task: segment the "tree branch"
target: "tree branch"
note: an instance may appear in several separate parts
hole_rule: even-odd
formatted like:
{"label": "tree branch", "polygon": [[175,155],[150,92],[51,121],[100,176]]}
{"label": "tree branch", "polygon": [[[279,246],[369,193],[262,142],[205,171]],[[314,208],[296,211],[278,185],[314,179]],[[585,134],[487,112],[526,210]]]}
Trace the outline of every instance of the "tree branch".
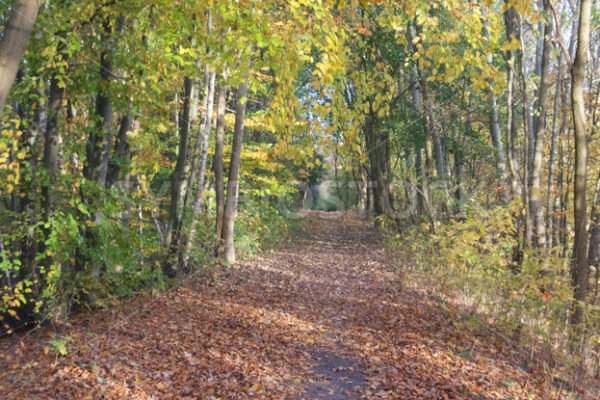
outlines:
{"label": "tree branch", "polygon": [[569,52],[564,43],[562,39],[562,35],[560,32],[560,25],[558,19],[556,10],[551,0],[546,0],[552,12],[555,23],[555,40],[559,45],[561,49],[564,54],[567,64],[570,70],[572,67],[572,60]]}

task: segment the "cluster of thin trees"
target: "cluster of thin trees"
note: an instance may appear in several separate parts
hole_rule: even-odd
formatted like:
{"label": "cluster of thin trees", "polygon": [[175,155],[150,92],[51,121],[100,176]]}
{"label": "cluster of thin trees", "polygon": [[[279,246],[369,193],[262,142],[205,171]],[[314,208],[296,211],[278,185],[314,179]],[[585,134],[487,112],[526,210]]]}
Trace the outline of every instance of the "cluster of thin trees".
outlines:
{"label": "cluster of thin trees", "polygon": [[[42,319],[51,314],[52,308],[81,304],[104,292],[121,294],[125,288],[146,285],[194,268],[193,256],[198,254],[198,243],[206,243],[207,238],[197,239],[199,228],[213,242],[203,251],[228,264],[235,261],[234,225],[238,203],[240,167],[248,97],[253,96],[251,111],[265,113],[279,88],[273,82],[286,44],[281,37],[290,36],[302,44],[303,35],[288,33],[297,28],[285,20],[285,10],[275,2],[267,14],[250,2],[154,2],[136,1],[74,2],[30,0],[15,0],[3,7],[3,29],[0,39],[0,113],[2,117],[0,233],[1,276],[2,296],[0,312],[5,318],[5,329],[31,318]],[[270,132],[255,136],[256,142],[271,145],[277,139]]]}
{"label": "cluster of thin trees", "polygon": [[[348,73],[339,90],[346,107],[359,115],[364,160],[353,156],[341,159],[344,182],[339,189],[340,196],[357,203],[366,214],[390,217],[399,228],[406,227],[407,220],[415,222],[426,221],[433,233],[440,221],[465,218],[465,204],[483,201],[488,206],[516,206],[514,248],[511,264],[516,272],[526,257],[532,257],[542,264],[550,257],[561,257],[567,261],[573,293],[569,313],[573,351],[586,341],[585,326],[598,329],[585,306],[598,303],[600,239],[600,200],[596,147],[598,130],[600,81],[597,66],[600,47],[597,19],[592,12],[594,1],[524,2],[506,0],[485,5],[464,6],[464,18],[451,19],[445,12],[461,13],[441,3],[420,14],[405,16],[399,29],[381,21],[392,20],[401,12],[387,6],[374,6],[348,18],[360,28],[351,45],[354,51],[353,73]],[[458,77],[452,75],[450,63],[466,59],[472,47],[482,60],[466,61]],[[439,47],[453,31],[461,32],[449,51]],[[389,92],[383,112],[379,95],[372,87]],[[469,36],[469,27],[455,21],[466,21],[479,30]],[[368,85],[361,81],[365,75],[374,77]],[[492,71],[491,76],[479,73],[477,68]],[[386,76],[381,73],[386,68],[391,77],[385,85]],[[436,17],[436,26],[428,22]]]}

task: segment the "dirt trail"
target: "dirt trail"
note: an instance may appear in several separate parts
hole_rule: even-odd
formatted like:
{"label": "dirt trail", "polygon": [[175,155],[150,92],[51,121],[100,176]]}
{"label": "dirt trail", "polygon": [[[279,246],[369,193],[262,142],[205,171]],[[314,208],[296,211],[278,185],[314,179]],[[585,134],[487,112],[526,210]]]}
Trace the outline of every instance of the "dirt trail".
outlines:
{"label": "dirt trail", "polygon": [[[241,263],[215,275],[195,279],[160,296],[142,296],[129,304],[76,317],[70,327],[47,327],[22,338],[21,334],[0,342],[0,399],[68,398],[143,399],[319,399],[332,400],[355,399],[464,399],[553,398],[552,394],[545,392],[538,375],[525,372],[515,365],[516,354],[501,352],[505,345],[490,336],[469,333],[455,327],[456,316],[418,293],[403,287],[394,261],[384,254],[380,240],[369,225],[352,214],[306,212],[302,223],[304,236],[286,249]],[[60,355],[52,340],[64,343],[66,355]]]}

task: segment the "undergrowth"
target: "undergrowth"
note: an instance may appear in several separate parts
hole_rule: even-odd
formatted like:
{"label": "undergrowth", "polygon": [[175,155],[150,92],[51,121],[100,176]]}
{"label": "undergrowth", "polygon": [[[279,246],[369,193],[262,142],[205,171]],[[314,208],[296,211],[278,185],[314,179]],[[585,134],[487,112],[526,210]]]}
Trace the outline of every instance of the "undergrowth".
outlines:
{"label": "undergrowth", "polygon": [[[518,244],[513,223],[515,207],[501,206],[489,209],[471,204],[460,217],[436,223],[435,233],[431,233],[428,224],[406,226],[401,232],[393,231],[396,224],[385,217],[381,219],[381,225],[387,233],[385,242],[387,249],[394,252],[399,260],[404,283],[411,283],[418,289],[448,301],[450,307],[465,310],[464,318],[456,323],[460,327],[468,328],[470,324],[492,328],[494,332],[508,339],[527,354],[527,363],[536,363],[546,368],[550,368],[557,374],[570,376],[574,366],[582,361],[569,352],[569,317],[572,295],[569,272],[569,259],[558,256],[558,251],[544,251],[526,250],[520,263],[515,262],[514,257]],[[588,325],[586,342],[597,350],[598,333]],[[591,373],[598,355],[592,352],[583,362]],[[598,308],[589,304],[587,308],[589,321],[598,320]]]}
{"label": "undergrowth", "polygon": [[236,252],[240,258],[249,258],[259,253],[272,250],[289,240],[294,229],[294,224],[292,219],[281,213],[275,207],[266,207],[262,209],[252,208],[242,210],[238,216],[235,227],[236,241]]}

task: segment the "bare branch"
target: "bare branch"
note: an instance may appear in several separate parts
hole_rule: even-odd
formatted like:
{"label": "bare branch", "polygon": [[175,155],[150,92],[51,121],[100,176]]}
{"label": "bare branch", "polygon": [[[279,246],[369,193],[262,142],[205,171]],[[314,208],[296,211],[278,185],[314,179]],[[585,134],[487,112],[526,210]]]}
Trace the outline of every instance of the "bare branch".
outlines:
{"label": "bare branch", "polygon": [[555,23],[555,40],[563,51],[569,70],[572,66],[572,60],[569,52],[562,39],[562,35],[560,32],[560,25],[558,19],[556,10],[551,0],[546,0],[552,12]]}

